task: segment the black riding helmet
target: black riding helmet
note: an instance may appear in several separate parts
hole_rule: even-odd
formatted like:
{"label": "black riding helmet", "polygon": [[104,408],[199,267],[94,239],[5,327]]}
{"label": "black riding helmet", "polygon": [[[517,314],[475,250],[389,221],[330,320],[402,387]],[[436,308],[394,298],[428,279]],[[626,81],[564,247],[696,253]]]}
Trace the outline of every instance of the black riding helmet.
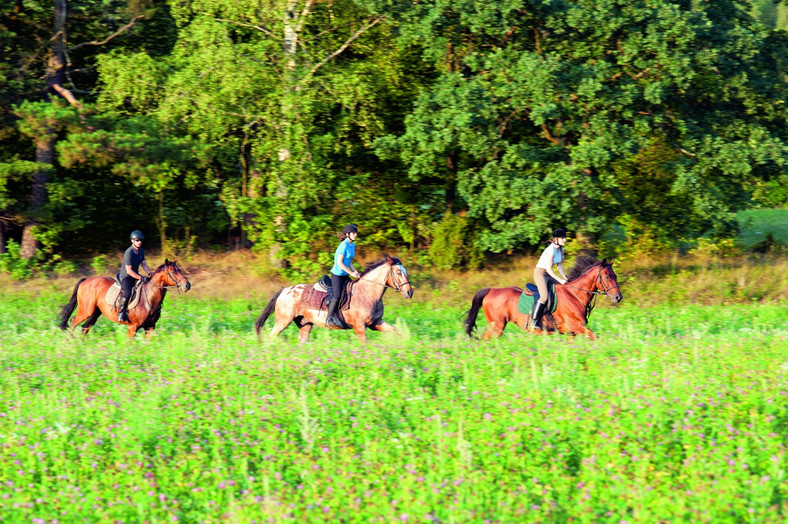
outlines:
{"label": "black riding helmet", "polygon": [[352,232],[358,234],[358,229],[356,225],[354,224],[347,224],[343,229],[343,235],[346,235]]}
{"label": "black riding helmet", "polygon": [[553,238],[566,238],[566,231],[562,228],[558,228],[554,230],[553,234]]}
{"label": "black riding helmet", "polygon": [[142,232],[138,230],[134,230],[130,235],[130,239],[132,240],[136,239],[143,240],[144,236]]}

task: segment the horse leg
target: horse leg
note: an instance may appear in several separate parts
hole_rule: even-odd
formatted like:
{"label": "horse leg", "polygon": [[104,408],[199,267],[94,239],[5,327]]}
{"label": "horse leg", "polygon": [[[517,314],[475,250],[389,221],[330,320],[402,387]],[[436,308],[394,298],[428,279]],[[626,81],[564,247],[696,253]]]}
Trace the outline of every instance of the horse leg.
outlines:
{"label": "horse leg", "polygon": [[596,336],[593,331],[588,328],[589,327],[579,324],[572,330],[575,335],[585,335],[591,340],[595,340]]}
{"label": "horse leg", "polygon": [[279,335],[292,321],[292,319],[275,318],[275,323],[269,335],[271,337],[275,337]]}
{"label": "horse leg", "polygon": [[134,324],[129,324],[127,334],[129,338],[129,339],[133,339],[135,337],[136,333],[139,328],[140,327]]}
{"label": "horse leg", "polygon": [[[71,322],[71,332],[73,332],[78,325],[84,321],[93,317],[97,319],[101,312],[98,307],[94,307],[93,311],[88,312],[86,307],[84,307],[80,304],[78,306],[77,313],[74,317]],[[87,331],[85,328],[89,329],[96,320],[94,320],[88,325],[83,326],[83,330],[86,335]]]}
{"label": "horse leg", "polygon": [[299,326],[299,344],[306,343],[309,339],[311,331],[313,324],[309,323]]}
{"label": "horse leg", "polygon": [[485,331],[481,338],[483,340],[487,340],[500,337],[507,323],[504,319],[501,321],[493,321],[489,322]]}
{"label": "horse leg", "polygon": [[377,323],[370,326],[369,327],[374,330],[381,332],[396,332],[396,327],[382,320]]}
{"label": "horse leg", "polygon": [[91,328],[95,324],[102,314],[99,308],[96,308],[94,312],[86,319],[82,327],[83,335],[86,335]]}
{"label": "horse leg", "polygon": [[153,327],[146,328],[145,331],[145,338],[146,340],[150,340],[152,337],[153,336],[155,327],[151,326]]}
{"label": "horse leg", "polygon": [[367,340],[366,331],[366,327],[363,323],[359,323],[359,324],[353,327],[354,330],[359,340],[362,344],[366,344]]}

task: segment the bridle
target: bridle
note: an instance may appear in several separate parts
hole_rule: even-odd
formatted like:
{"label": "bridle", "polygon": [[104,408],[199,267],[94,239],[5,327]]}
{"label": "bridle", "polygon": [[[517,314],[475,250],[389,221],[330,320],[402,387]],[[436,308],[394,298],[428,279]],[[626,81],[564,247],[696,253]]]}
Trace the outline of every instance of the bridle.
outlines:
{"label": "bridle", "polygon": [[[389,278],[382,284],[378,282],[364,278],[359,277],[357,281],[364,280],[362,281],[368,282],[388,288],[394,289],[395,291],[400,292],[401,288],[405,285],[410,285],[409,281],[406,276],[405,282],[397,282],[395,278],[394,272],[395,266],[393,265],[389,267]],[[393,286],[387,283],[389,279],[396,284]],[[402,264],[397,264],[400,266]],[[404,273],[407,274],[407,272]]]}
{"label": "bridle", "polygon": [[[182,288],[180,279],[176,278],[176,275],[181,272],[171,272],[170,269],[172,267],[178,268],[173,261],[172,265],[165,265],[165,273],[169,279],[175,283],[175,285],[168,284],[163,286],[156,284],[152,284],[160,289],[176,288],[180,291]],[[182,279],[186,280],[185,276],[181,275]]]}
{"label": "bridle", "polygon": [[[400,292],[400,290],[405,284],[410,285],[409,280],[406,275],[405,282],[397,282],[395,278],[394,271],[395,266],[391,266],[389,270],[389,276],[392,282],[396,283],[393,287],[387,283],[385,285],[393,289],[398,292]],[[407,275],[407,272],[404,273]]]}
{"label": "bridle", "polygon": [[[570,283],[567,283],[575,296],[582,304],[583,302],[574,290],[577,290],[586,293],[588,302],[586,304],[585,317],[587,321],[593,309],[594,309],[597,296],[602,295],[609,296],[609,292],[614,288],[618,288],[620,293],[620,289],[617,282],[612,286],[604,289],[603,280],[601,275],[602,269],[606,266],[603,264],[599,265],[598,273],[591,286],[595,289],[588,290],[576,287]],[[597,292],[595,284],[599,282],[598,288],[602,290]],[[588,296],[592,296],[590,300],[588,300]]]}

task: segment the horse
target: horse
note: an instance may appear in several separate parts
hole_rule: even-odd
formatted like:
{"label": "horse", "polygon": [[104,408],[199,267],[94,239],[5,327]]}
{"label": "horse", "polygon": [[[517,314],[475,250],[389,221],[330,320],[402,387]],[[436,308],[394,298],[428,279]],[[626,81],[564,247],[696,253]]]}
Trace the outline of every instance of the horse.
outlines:
{"label": "horse", "polygon": [[[363,343],[367,341],[366,328],[382,332],[394,332],[396,328],[382,320],[384,310],[382,299],[385,289],[392,288],[407,299],[413,298],[413,290],[406,270],[399,258],[387,256],[370,264],[359,277],[348,285],[348,294],[351,298],[349,309],[342,311],[344,322],[354,330],[359,340]],[[294,321],[299,330],[299,344],[308,341],[312,327],[316,325],[326,328],[327,312],[325,308],[318,309],[304,305],[301,300],[304,293],[311,286],[305,283],[279,289],[272,297],[254,324],[258,338],[265,322],[274,310],[275,323],[269,335],[275,337]],[[340,329],[332,325],[329,329]]]}
{"label": "horse", "polygon": [[83,335],[86,335],[102,314],[114,322],[128,325],[128,336],[132,339],[140,328],[146,330],[146,338],[150,338],[160,316],[162,304],[168,288],[177,288],[185,292],[190,289],[191,285],[174,260],[170,262],[166,258],[164,263],[155,270],[148,281],[137,288],[137,292],[142,294],[137,307],[128,310],[129,322],[121,322],[117,320],[118,308],[105,302],[105,295],[116,280],[109,277],[98,276],[80,279],[75,286],[71,299],[62,309],[59,315],[61,329],[66,330],[72,313],[77,309],[77,313],[71,322],[71,333],[83,321]]}
{"label": "horse", "polygon": [[[595,304],[595,298],[599,295],[607,295],[615,305],[623,299],[613,267],[613,261],[599,260],[593,257],[580,257],[569,273],[567,285],[555,284],[557,306],[554,313],[545,313],[542,317],[542,328],[537,331],[543,333],[556,331],[573,335],[584,334],[590,339],[595,339],[595,334],[587,326],[588,318]],[[483,340],[499,337],[508,322],[513,322],[522,329],[526,328],[531,319],[530,314],[522,314],[518,308],[518,302],[523,290],[514,286],[503,288],[485,288],[478,291],[473,298],[471,307],[465,314],[465,330],[468,336],[473,336],[478,312],[482,308],[488,324],[487,328],[482,336]],[[526,290],[526,294],[531,295],[530,291]]]}

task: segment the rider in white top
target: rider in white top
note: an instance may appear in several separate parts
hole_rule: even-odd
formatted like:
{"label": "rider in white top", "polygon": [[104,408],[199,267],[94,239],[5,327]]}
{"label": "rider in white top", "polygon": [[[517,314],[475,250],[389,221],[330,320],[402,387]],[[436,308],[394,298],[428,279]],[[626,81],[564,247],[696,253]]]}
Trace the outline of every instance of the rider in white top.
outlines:
{"label": "rider in white top", "polygon": [[[540,296],[539,300],[535,305],[533,315],[528,327],[533,330],[537,325],[544,311],[548,298],[548,289],[546,276],[549,275],[561,284],[566,284],[567,280],[563,265],[564,257],[564,246],[566,242],[566,233],[564,229],[560,228],[553,231],[553,237],[549,246],[543,252],[536,266],[534,273],[534,279],[539,291]],[[560,276],[553,270],[553,265],[557,266]]]}

